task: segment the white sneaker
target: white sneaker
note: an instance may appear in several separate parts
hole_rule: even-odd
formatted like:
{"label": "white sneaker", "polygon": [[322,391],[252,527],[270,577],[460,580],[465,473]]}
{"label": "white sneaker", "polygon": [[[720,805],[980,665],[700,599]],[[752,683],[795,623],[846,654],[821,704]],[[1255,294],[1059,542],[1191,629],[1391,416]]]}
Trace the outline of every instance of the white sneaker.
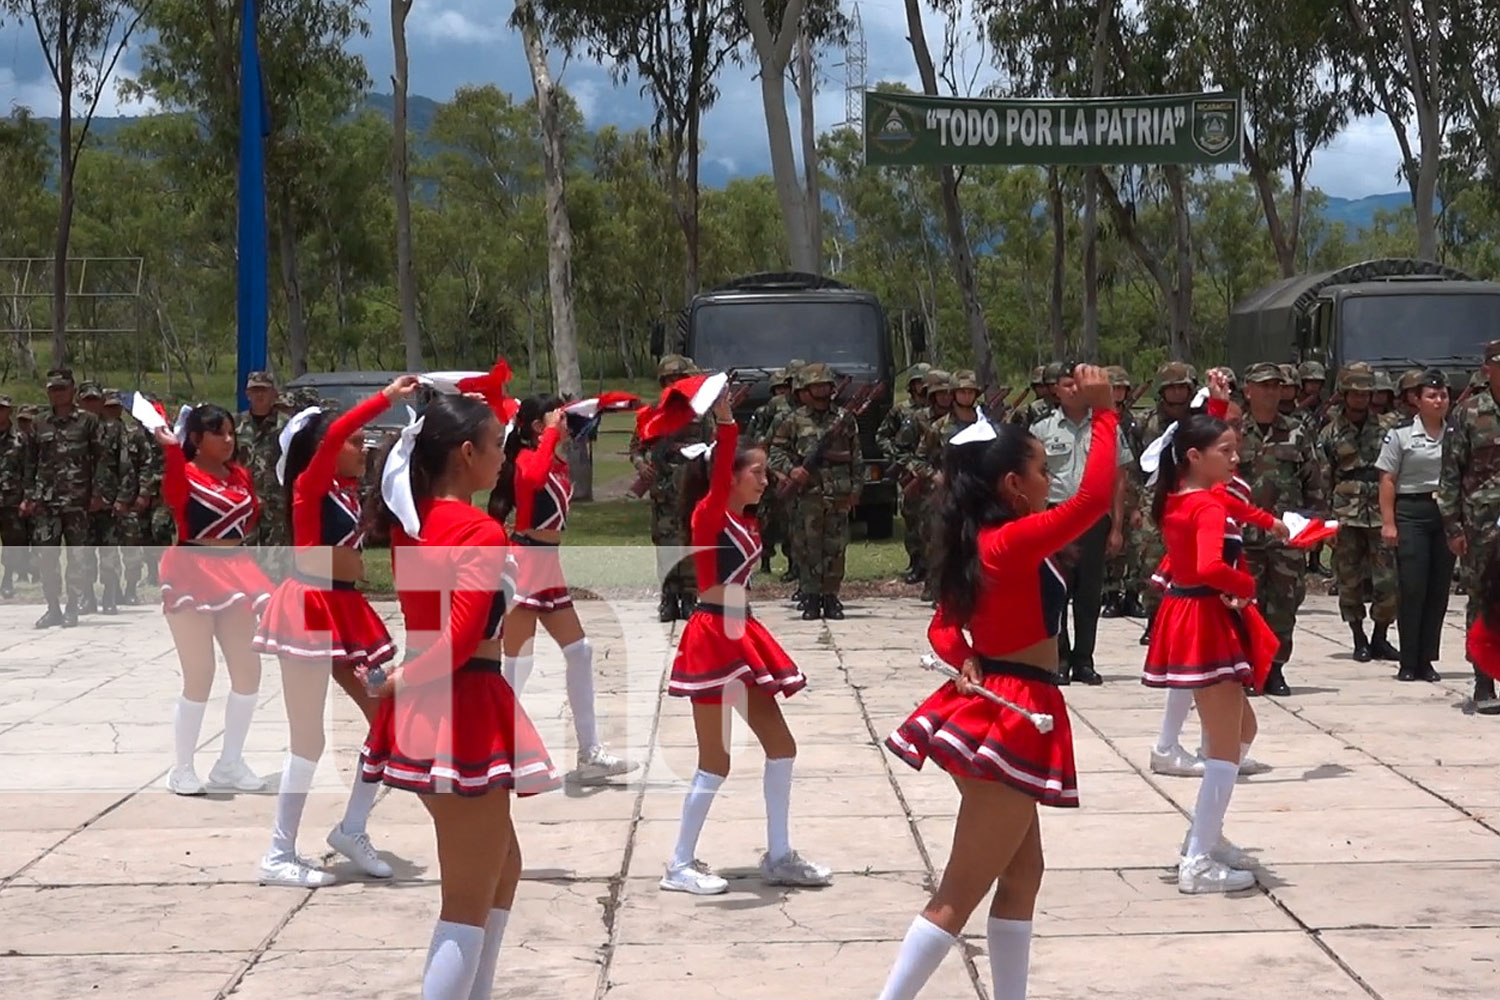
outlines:
{"label": "white sneaker", "polygon": [[[1254,856],[1240,849],[1225,838],[1221,836],[1217,844],[1210,850],[1209,855],[1214,861],[1231,869],[1249,870],[1257,867],[1258,862]],[[1188,847],[1191,837],[1191,827],[1183,840],[1179,853],[1179,865],[1186,860]]]}
{"label": "white sneaker", "polygon": [[1200,756],[1190,753],[1180,743],[1176,743],[1165,753],[1153,747],[1150,758],[1150,770],[1154,773],[1167,776],[1200,777],[1204,774],[1204,761]]}
{"label": "white sneaker", "polygon": [[713,872],[704,862],[695,859],[691,864],[683,866],[670,865],[660,883],[660,888],[665,891],[684,892],[697,895],[713,895],[725,893],[728,887],[727,881]]}
{"label": "white sneaker", "polygon": [[380,858],[373,847],[369,835],[363,831],[352,834],[346,832],[340,823],[327,836],[328,845],[353,863],[362,871],[371,877],[383,879],[389,878],[394,874],[389,864]]}
{"label": "white sneaker", "polygon": [[1247,756],[1240,761],[1238,774],[1244,776],[1262,774],[1272,770],[1272,766],[1259,761]]}
{"label": "white sneaker", "polygon": [[216,762],[209,775],[208,784],[212,786],[232,788],[239,791],[249,792],[262,791],[266,786],[266,780],[255,774],[242,759],[230,762],[222,760]]}
{"label": "white sneaker", "polygon": [[197,775],[193,766],[190,764],[173,767],[168,776],[166,784],[168,789],[175,794],[185,796],[195,796],[204,795],[206,790],[204,785]]}
{"label": "white sneaker", "polygon": [[639,764],[612,754],[603,745],[597,745],[579,753],[577,769],[570,776],[575,783],[584,785],[600,783],[610,778],[630,773],[638,768]]}
{"label": "white sneaker", "polygon": [[1186,894],[1227,893],[1251,889],[1256,883],[1254,872],[1228,867],[1205,854],[1194,858],[1183,859],[1179,864],[1178,877],[1179,892]]}
{"label": "white sneaker", "polygon": [[825,886],[832,884],[832,872],[829,868],[806,860],[799,855],[797,851],[791,850],[784,856],[772,863],[768,853],[763,855],[760,864],[760,872],[762,880],[769,885],[776,885],[806,887]]}
{"label": "white sneaker", "polygon": [[315,866],[305,859],[298,857],[274,857],[268,854],[259,864],[258,883],[264,886],[281,886],[301,888],[315,888],[334,884],[337,880],[336,876]]}

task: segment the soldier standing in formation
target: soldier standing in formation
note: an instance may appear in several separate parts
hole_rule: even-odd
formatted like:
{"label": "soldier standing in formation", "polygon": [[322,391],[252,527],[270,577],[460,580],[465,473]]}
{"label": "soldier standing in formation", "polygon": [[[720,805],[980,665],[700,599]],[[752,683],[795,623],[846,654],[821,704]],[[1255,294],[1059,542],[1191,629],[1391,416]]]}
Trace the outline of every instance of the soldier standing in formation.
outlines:
{"label": "soldier standing in formation", "polygon": [[[1192,366],[1183,362],[1169,362],[1161,365],[1156,374],[1157,405],[1140,426],[1140,440],[1149,443],[1160,437],[1169,426],[1186,418],[1197,384],[1197,372]],[[1147,529],[1136,533],[1137,551],[1131,560],[1138,572],[1137,591],[1141,596],[1148,624],[1140,639],[1140,645],[1149,646],[1151,638],[1151,624],[1161,600],[1161,592],[1149,581],[1165,555],[1165,548],[1159,531]],[[1141,522],[1145,523],[1144,514],[1151,507],[1150,492],[1145,485],[1147,476],[1140,470],[1137,458],[1137,466],[1131,480],[1136,491],[1129,504],[1144,513]]]}
{"label": "soldier standing in formation", "polygon": [[[118,523],[121,496],[127,492],[134,496],[136,486],[134,473],[128,462],[125,427],[116,408],[114,420],[110,419],[105,404],[105,391],[95,382],[86,379],[79,387],[78,404],[99,422],[102,459],[93,489],[106,506],[88,514],[89,534],[84,556],[85,581],[79,609],[80,613],[91,614],[97,611],[107,615],[117,614],[121,575]],[[101,594],[97,602],[93,587],[96,580],[101,584]]]}
{"label": "soldier standing in formation", "polygon": [[921,561],[922,600],[932,602],[934,582],[932,570],[937,563],[930,523],[931,505],[937,486],[937,475],[941,467],[941,449],[934,453],[929,450],[932,439],[930,428],[949,413],[952,403],[951,375],[942,369],[931,368],[923,379],[927,406],[914,410],[897,435],[895,460],[900,462],[903,512],[910,532],[915,525],[916,543]]}
{"label": "soldier standing in formation", "polygon": [[[245,391],[249,408],[237,415],[234,431],[237,449],[236,461],[250,471],[256,495],[261,504],[261,516],[245,544],[258,547],[258,559],[263,569],[277,578],[285,560],[285,548],[289,545],[284,489],[277,479],[275,469],[280,456],[280,432],[285,423],[276,410],[277,392],[274,377],[267,371],[254,371],[247,376]],[[303,405],[317,405],[316,398]]]}
{"label": "soldier standing in formation", "polygon": [[1309,430],[1316,434],[1321,430],[1323,406],[1323,391],[1327,381],[1327,370],[1321,363],[1314,361],[1305,361],[1297,367],[1296,372],[1299,388],[1296,396],[1295,411],[1297,416],[1304,421]]}
{"label": "soldier standing in formation", "polygon": [[[1397,385],[1398,391],[1395,403],[1395,411],[1401,422],[1408,422],[1416,418],[1419,410],[1419,403],[1426,373],[1420,369],[1412,369],[1403,373]],[[1443,381],[1446,387],[1446,375]]]}
{"label": "soldier standing in formation", "polygon": [[[1389,641],[1388,630],[1397,618],[1397,577],[1392,552],[1380,539],[1379,470],[1376,466],[1389,425],[1369,410],[1375,372],[1366,363],[1353,363],[1340,372],[1335,388],[1343,400],[1318,438],[1328,472],[1327,491],[1333,515],[1340,523],[1332,557],[1342,618],[1351,627],[1354,660],[1367,663],[1374,659],[1397,661],[1399,654]],[[1372,638],[1363,629],[1366,602],[1375,627]]]}
{"label": "soldier standing in formation", "polygon": [[[136,605],[139,601],[137,589],[146,558],[144,546],[146,539],[146,517],[151,501],[150,489],[154,455],[152,437],[139,422],[131,422],[125,429],[125,461],[129,471],[125,486],[118,494],[116,508],[119,513],[118,530],[123,566],[123,587],[119,604]],[[119,390],[107,389],[105,393],[105,412],[108,419],[121,421],[123,412],[123,399]]]}
{"label": "soldier standing in formation", "polygon": [[845,570],[845,557],[850,538],[849,515],[857,504],[865,472],[856,415],[833,402],[836,379],[829,365],[813,362],[799,372],[797,386],[807,390],[810,401],[782,421],[774,431],[769,466],[790,481],[792,490],[798,494],[798,520],[802,528],[805,548],[801,559],[803,620],[843,620],[844,612],[839,596]]}
{"label": "soldier standing in formation", "polygon": [[[747,425],[747,440],[763,451],[767,451],[772,433],[777,423],[792,410],[792,390],[795,374],[804,362],[794,358],[785,369],[779,369],[771,375],[771,398],[753,413]],[[784,555],[788,560],[788,571],[794,569],[792,558],[790,513],[788,504],[772,488],[765,491],[755,508],[763,546],[761,571],[769,574],[772,570],[771,562],[778,542]]]}
{"label": "soldier standing in formation", "polygon": [[[1296,380],[1276,364],[1262,362],[1249,367],[1245,388],[1248,408],[1243,425],[1239,474],[1251,487],[1251,503],[1268,511],[1321,513],[1325,508],[1323,475],[1314,438],[1300,421],[1281,412],[1285,391],[1297,389]],[[1296,616],[1306,594],[1304,554],[1286,546],[1273,535],[1247,524],[1244,528],[1245,555],[1249,570],[1256,580],[1256,598],[1269,625],[1281,641],[1264,691],[1272,695],[1290,695],[1283,671],[1292,654]]]}
{"label": "soldier standing in formation", "polygon": [[[902,443],[904,429],[927,407],[926,377],[932,367],[920,362],[908,370],[907,384],[908,398],[893,405],[877,430],[876,439],[877,446],[890,463],[890,472],[898,483],[906,483],[908,474]],[[926,555],[922,543],[922,533],[918,520],[921,501],[914,503],[904,492],[900,498],[904,530],[903,540],[908,559],[908,565],[902,576],[903,582],[910,584],[922,582],[926,575]]]}
{"label": "soldier standing in formation", "polygon": [[979,410],[977,404],[981,388],[976,373],[971,370],[958,370],[949,378],[950,398],[951,402],[945,413],[931,422],[927,430],[930,439],[926,451],[939,457],[935,464],[940,466],[942,452],[956,434],[982,420],[987,420]]}
{"label": "soldier standing in formation", "polygon": [[28,573],[28,540],[20,509],[25,495],[27,442],[18,425],[12,422],[13,401],[9,395],[0,395],[0,561],[3,565],[3,577],[0,581],[0,598],[14,597],[14,578]]}
{"label": "soldier standing in formation", "polygon": [[[1111,556],[1106,564],[1104,589],[1100,617],[1111,618],[1140,615],[1141,609],[1135,585],[1140,574],[1134,565],[1139,546],[1137,538],[1144,529],[1138,479],[1138,467],[1134,463],[1122,473],[1126,479],[1122,529],[1125,541],[1119,552]],[[1129,398],[1133,385],[1128,371],[1120,366],[1109,366],[1105,370],[1110,380],[1121,434],[1132,455],[1140,457],[1144,448],[1140,426],[1130,409]]]}
{"label": "soldier standing in formation", "polygon": [[[51,369],[47,374],[47,392],[52,408],[36,422],[27,461],[29,480],[21,513],[32,518],[33,544],[37,547],[47,610],[36,624],[36,628],[76,627],[80,598],[85,584],[85,555],[89,534],[89,515],[105,508],[104,500],[95,492],[95,481],[107,475],[98,419],[76,406],[76,387],[71,369]],[[66,579],[66,607],[61,604],[63,589],[61,556],[64,543],[69,549]]]}
{"label": "soldier standing in formation", "polygon": [[1372,393],[1370,406],[1371,412],[1377,416],[1384,417],[1392,413],[1394,404],[1395,386],[1391,381],[1389,374],[1384,371],[1375,371],[1374,376],[1374,383],[1375,387]]}
{"label": "soldier standing in formation", "polygon": [[[1474,392],[1451,412],[1450,425],[1444,436],[1441,480],[1437,499],[1450,549],[1461,561],[1467,598],[1466,611],[1467,626],[1471,627],[1479,613],[1479,580],[1488,559],[1495,553],[1500,517],[1500,339],[1485,344],[1482,373],[1488,384]],[[1473,698],[1477,712],[1500,715],[1500,701],[1496,697],[1494,680],[1476,667]]]}

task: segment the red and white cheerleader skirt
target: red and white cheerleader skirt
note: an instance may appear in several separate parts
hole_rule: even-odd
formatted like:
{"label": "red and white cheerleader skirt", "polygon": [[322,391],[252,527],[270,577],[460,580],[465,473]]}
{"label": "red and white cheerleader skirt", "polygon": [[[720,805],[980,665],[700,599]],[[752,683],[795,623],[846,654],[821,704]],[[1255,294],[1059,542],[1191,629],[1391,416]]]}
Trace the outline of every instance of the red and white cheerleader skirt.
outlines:
{"label": "red and white cheerleader skirt", "polygon": [[505,579],[507,591],[512,594],[513,603],[545,613],[573,607],[573,601],[561,567],[560,545],[535,540],[522,535],[511,535],[512,546],[507,556]]}
{"label": "red and white cheerleader skirt", "polygon": [[252,610],[259,611],[270,599],[274,586],[255,560],[251,551],[243,546],[218,546],[181,543],[164,549],[159,566],[159,579],[164,612],[189,610],[205,613],[216,613],[242,603],[247,604]]}
{"label": "red and white cheerleader skirt", "polygon": [[382,700],[361,754],[361,779],[420,793],[454,793],[466,796],[480,796],[496,787],[527,797],[560,788],[562,780],[535,728],[503,676],[500,661],[475,658],[443,678],[404,688]]}
{"label": "red and white cheerleader skirt", "polygon": [[947,682],[924,701],[885,741],[887,748],[918,771],[929,758],[943,770],[957,777],[1001,782],[1036,798],[1040,804],[1059,807],[1078,807],[1079,799],[1070,718],[1055,673],[1030,665],[982,659],[984,688],[1029,711],[1052,715],[1054,728],[1044,734],[1025,716],[976,694],[960,695],[954,682]]}
{"label": "red and white cheerleader skirt", "polygon": [[674,658],[668,689],[670,695],[705,702],[721,702],[733,684],[775,696],[789,697],[807,685],[805,677],[791,658],[747,608],[730,610],[720,605],[699,603],[685,627]]}
{"label": "red and white cheerleader skirt", "polygon": [[372,667],[393,658],[395,645],[384,623],[352,582],[315,578],[295,570],[275,591],[262,614],[253,645],[256,652],[282,657],[329,663],[337,667]]}
{"label": "red and white cheerleader skirt", "polygon": [[1151,638],[1141,680],[1148,687],[1204,688],[1231,679],[1255,690],[1262,690],[1280,642],[1254,604],[1236,612],[1224,604],[1218,591],[1208,587],[1181,587],[1169,586],[1152,623]]}

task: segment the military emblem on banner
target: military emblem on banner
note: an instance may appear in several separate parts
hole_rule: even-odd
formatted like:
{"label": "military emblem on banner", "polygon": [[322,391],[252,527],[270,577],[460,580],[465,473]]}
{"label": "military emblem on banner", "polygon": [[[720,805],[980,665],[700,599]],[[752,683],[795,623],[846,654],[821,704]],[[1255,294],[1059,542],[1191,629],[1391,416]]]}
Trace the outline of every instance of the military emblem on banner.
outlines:
{"label": "military emblem on banner", "polygon": [[1201,151],[1210,156],[1218,156],[1239,142],[1239,132],[1240,126],[1237,101],[1225,98],[1197,99],[1192,102],[1192,140]]}
{"label": "military emblem on banner", "polygon": [[894,104],[887,104],[877,110],[870,133],[870,140],[882,153],[895,154],[906,152],[917,144],[919,135],[915,114]]}

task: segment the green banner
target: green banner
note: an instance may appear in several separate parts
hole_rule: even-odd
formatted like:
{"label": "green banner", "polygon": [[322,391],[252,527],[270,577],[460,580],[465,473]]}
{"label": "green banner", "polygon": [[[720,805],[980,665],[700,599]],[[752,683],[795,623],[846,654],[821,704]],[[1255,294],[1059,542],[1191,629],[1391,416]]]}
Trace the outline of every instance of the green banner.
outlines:
{"label": "green banner", "polygon": [[950,164],[1122,165],[1127,164],[1229,164],[1241,162],[1242,116],[1239,93],[1212,93],[1083,99],[965,99],[866,91],[864,109],[866,163],[871,165]]}

